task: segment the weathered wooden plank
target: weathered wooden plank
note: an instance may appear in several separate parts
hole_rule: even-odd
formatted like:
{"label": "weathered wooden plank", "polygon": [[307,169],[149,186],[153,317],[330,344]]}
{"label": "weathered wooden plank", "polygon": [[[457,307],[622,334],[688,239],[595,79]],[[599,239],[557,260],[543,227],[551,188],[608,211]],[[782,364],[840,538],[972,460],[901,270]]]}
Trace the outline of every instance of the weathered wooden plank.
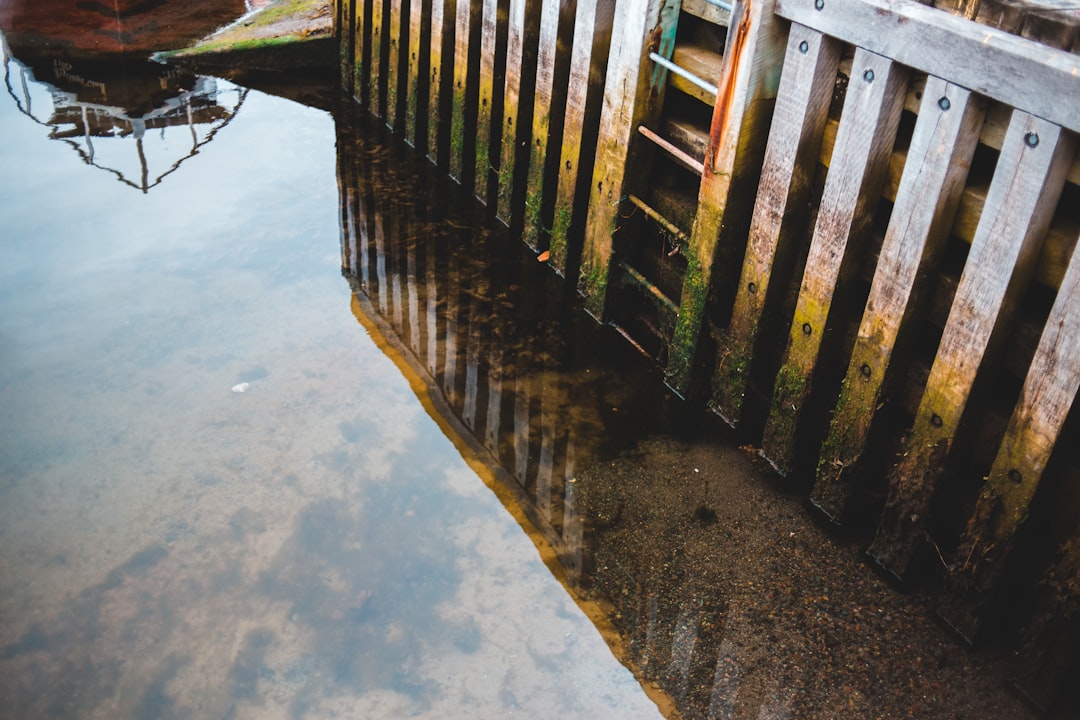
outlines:
{"label": "weathered wooden plank", "polygon": [[774,384],[772,404],[763,437],[761,454],[783,475],[790,471],[799,417],[810,387],[835,294],[843,291],[842,284],[852,272],[873,219],[897,131],[908,74],[904,68],[883,57],[859,48],[855,56],[856,77],[848,86],[832,164],[826,182],[783,359]]}
{"label": "weathered wooden plank", "polygon": [[731,13],[727,10],[723,9],[716,5],[705,0],[682,0],[682,11],[690,14],[717,25],[729,26]]}
{"label": "weathered wooden plank", "polygon": [[1059,127],[1021,111],[1014,112],[980,220],[911,432],[905,442],[905,455],[890,473],[888,498],[869,555],[899,578],[905,577],[922,534],[923,520],[931,497],[941,477],[974,381],[993,343],[1008,331],[1017,296],[1028,283],[1064,183],[1075,145],[1074,137]]}
{"label": "weathered wooden plank", "polygon": [[561,275],[565,274],[569,235],[573,218],[575,193],[579,177],[579,164],[581,160],[581,147],[584,130],[585,111],[589,87],[590,69],[596,14],[596,5],[586,0],[579,0],[576,5],[573,41],[565,106],[559,167],[550,242],[550,266]]}
{"label": "weathered wooden plank", "polygon": [[529,160],[526,181],[523,233],[523,240],[534,251],[539,248],[543,231],[541,215],[544,198],[545,167],[551,114],[560,3],[556,0],[541,0],[539,35]]}
{"label": "weathered wooden plank", "polygon": [[[718,84],[721,75],[723,59],[720,54],[707,49],[690,44],[676,46],[671,59],[675,64],[710,84]],[[716,95],[676,74],[672,73],[669,77],[672,86],[704,103],[709,107],[713,107],[716,101]]]}
{"label": "weathered wooden plank", "polygon": [[[793,24],[789,34],[787,51],[771,125],[764,163],[730,324],[719,338],[710,407],[734,427],[739,421],[752,356],[774,271],[790,264],[795,245],[802,234],[811,182],[815,171],[822,134],[834,88],[840,43],[798,24]],[[787,278],[778,278],[778,283],[785,283]]]}
{"label": "weathered wooden plank", "polygon": [[612,238],[617,228],[621,202],[626,190],[628,151],[640,125],[661,108],[666,73],[649,66],[648,53],[654,51],[669,58],[673,48],[679,8],[678,0],[619,0],[616,4],[613,26],[614,31],[608,60],[606,82],[585,229],[578,289],[585,299],[586,311],[598,318],[604,317],[608,278],[612,256]]}
{"label": "weathered wooden plank", "polygon": [[385,7],[387,0],[371,0],[370,70],[369,93],[369,109],[377,117],[381,119],[385,118],[385,94],[386,74],[384,57],[386,52],[385,23]]}
{"label": "weathered wooden plank", "polygon": [[1075,131],[1080,130],[1080,56],[1033,42],[994,28],[969,22],[965,19],[910,0],[777,0],[777,13],[781,16],[874,52],[931,75],[948,78],[951,82]]}
{"label": "weathered wooden plank", "polygon": [[498,0],[482,0],[478,108],[476,132],[475,177],[474,194],[481,203],[487,204],[490,185],[495,179],[491,156],[492,146],[492,123],[494,94]]}
{"label": "weathered wooden plank", "polygon": [[849,469],[863,453],[872,420],[881,399],[884,380],[901,331],[908,319],[919,314],[912,297],[918,278],[928,276],[952,227],[985,113],[985,104],[980,97],[932,76],[926,82],[923,99],[897,195],[853,351],[821,453],[810,500],[835,522],[839,522],[851,489]]}
{"label": "weathered wooden plank", "polygon": [[520,122],[519,111],[526,31],[526,0],[509,0],[509,8],[506,65],[503,99],[503,115],[501,141],[501,155],[498,177],[498,188],[496,216],[509,226],[515,213],[512,204],[516,179],[516,158],[518,146],[519,122],[523,128],[528,126]]}
{"label": "weathered wooden plank", "polygon": [[466,141],[465,143],[469,59],[470,47],[470,31],[473,0],[455,0],[455,12],[453,70],[449,164],[450,175],[462,185],[467,184],[472,175],[472,160],[465,157]]}
{"label": "weathered wooden plank", "polygon": [[421,42],[423,15],[423,0],[409,0],[408,29],[406,66],[407,70],[404,127],[404,138],[406,143],[413,147],[422,148],[422,144],[426,137],[422,138],[418,137],[418,115],[422,102],[420,95],[421,82],[425,80],[426,68],[422,67]]}
{"label": "weathered wooden plank", "polygon": [[773,12],[773,2],[738,3],[732,16],[710,128],[710,143],[706,154],[690,245],[684,252],[688,262],[683,281],[678,319],[670,344],[668,365],[665,371],[667,384],[678,394],[684,395],[689,388],[719,247],[735,256],[724,265],[731,267],[732,283],[749,224],[766,144],[767,131],[779,82],[785,39]]}
{"label": "weathered wooden plank", "polygon": [[431,0],[430,38],[428,72],[427,121],[427,157],[437,165],[446,160],[447,156],[446,148],[440,145],[441,140],[440,133],[443,121],[442,112],[443,80],[445,76],[443,58],[444,23],[449,14],[444,11],[452,7],[451,0]]}
{"label": "weathered wooden plank", "polygon": [[1012,548],[1015,534],[1027,518],[1030,505],[1080,386],[1080,250],[1076,248],[1045,325],[1018,402],[1014,410],[1002,443],[956,553],[959,566],[953,595],[943,603],[942,613],[951,625],[969,639],[974,640],[979,628],[985,604],[997,589],[1005,562]]}
{"label": "weathered wooden plank", "polygon": [[407,72],[407,66],[403,55],[402,18],[403,0],[388,0],[389,4],[387,11],[389,18],[387,41],[388,47],[388,55],[386,67],[387,88],[386,93],[386,124],[396,133],[401,131],[402,118],[402,88]]}

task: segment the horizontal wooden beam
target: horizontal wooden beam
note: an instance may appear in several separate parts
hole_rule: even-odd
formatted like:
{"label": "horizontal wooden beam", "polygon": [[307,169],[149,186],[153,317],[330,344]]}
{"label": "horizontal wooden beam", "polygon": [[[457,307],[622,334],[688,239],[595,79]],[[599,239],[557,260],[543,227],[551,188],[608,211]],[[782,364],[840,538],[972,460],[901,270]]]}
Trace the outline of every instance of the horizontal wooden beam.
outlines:
{"label": "horizontal wooden beam", "polygon": [[780,16],[889,58],[914,69],[934,75],[1074,131],[1080,131],[1080,55],[1048,47],[910,0],[777,0],[776,13]]}

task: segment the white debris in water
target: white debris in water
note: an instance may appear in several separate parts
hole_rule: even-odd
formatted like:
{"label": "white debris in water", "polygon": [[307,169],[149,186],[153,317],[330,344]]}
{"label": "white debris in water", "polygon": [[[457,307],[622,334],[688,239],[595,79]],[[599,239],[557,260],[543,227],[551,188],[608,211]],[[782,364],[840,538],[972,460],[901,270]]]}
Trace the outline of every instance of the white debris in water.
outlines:
{"label": "white debris in water", "polygon": [[244,382],[233,386],[231,389],[233,393],[243,393],[247,391],[250,387],[250,383]]}

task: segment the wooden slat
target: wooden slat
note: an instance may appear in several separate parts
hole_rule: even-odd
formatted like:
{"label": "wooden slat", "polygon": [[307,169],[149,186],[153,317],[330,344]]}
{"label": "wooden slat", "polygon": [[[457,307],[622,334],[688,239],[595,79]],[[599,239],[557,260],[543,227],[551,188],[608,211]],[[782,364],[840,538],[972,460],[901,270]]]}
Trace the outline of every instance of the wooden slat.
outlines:
{"label": "wooden slat", "polygon": [[403,64],[402,49],[402,32],[403,28],[402,19],[402,0],[389,0],[387,11],[389,18],[389,26],[387,38],[388,50],[388,58],[386,67],[387,87],[386,113],[385,117],[386,125],[396,132],[400,132],[402,120],[399,111],[399,101],[401,97],[402,84],[407,73],[407,66]]}
{"label": "wooden slat", "polygon": [[[666,379],[673,392],[684,396],[689,387],[705,315],[706,301],[714,282],[714,268],[719,247],[725,252],[740,253],[752,215],[753,199],[765,150],[768,126],[779,82],[785,38],[769,2],[738,3],[732,17],[710,127],[710,141],[704,162],[704,172],[699,189],[697,213],[692,227],[690,247],[686,249],[687,267],[683,280],[678,320],[670,343]],[[737,260],[722,264],[730,282],[734,282]]]}
{"label": "wooden slat", "polygon": [[[774,269],[791,255],[803,231],[809,192],[828,109],[833,94],[840,42],[797,24],[792,24],[748,240],[730,324],[719,339],[710,407],[734,427],[739,421],[750,365]],[[777,282],[786,284],[786,278],[778,278]]]}
{"label": "wooden slat", "polygon": [[559,0],[539,0],[542,4],[540,11],[539,37],[529,159],[526,182],[523,234],[523,240],[534,251],[539,249],[543,231],[541,215],[544,198],[544,173],[549,134],[558,28]]}
{"label": "wooden slat", "polygon": [[491,154],[493,106],[494,96],[498,0],[482,0],[478,107],[477,114],[475,172],[475,181],[474,194],[481,203],[487,204],[490,184],[494,179]]}
{"label": "wooden slat", "polygon": [[567,261],[568,241],[574,209],[574,198],[578,180],[586,105],[589,87],[590,70],[596,13],[595,3],[580,0],[576,5],[573,42],[567,91],[553,222],[550,243],[550,266],[561,275],[565,273]]}
{"label": "wooden slat", "polygon": [[387,0],[372,0],[371,29],[371,58],[369,104],[370,111],[377,117],[385,119],[385,92],[386,72],[383,57],[386,50],[386,40],[384,36],[385,14],[385,7]]}
{"label": "wooden slat", "polygon": [[917,312],[911,302],[916,280],[929,274],[952,227],[985,113],[983,99],[938,78],[929,77],[885,239],[878,256],[877,267],[850,361],[822,450],[811,501],[834,521],[839,522],[851,489],[849,469],[861,455],[880,399],[884,380],[903,324]]}
{"label": "wooden slat", "polygon": [[[604,317],[609,272],[612,256],[612,236],[617,227],[621,202],[625,189],[627,167],[636,167],[633,153],[628,151],[639,126],[655,124],[646,122],[651,112],[654,116],[661,107],[665,74],[656,72],[647,57],[649,51],[654,50],[668,58],[672,50],[679,9],[678,0],[625,0],[616,3],[612,38],[590,195],[578,289],[585,299],[586,310],[595,317]],[[661,43],[653,49],[649,37],[656,37]]]}
{"label": "wooden slat", "polygon": [[923,520],[931,497],[941,476],[974,382],[993,340],[1008,330],[1018,294],[1026,287],[1063,187],[1075,145],[1074,138],[1059,127],[1020,111],[1014,111],[981,219],[973,241],[912,430],[905,443],[906,453],[890,474],[889,495],[873,544],[867,552],[882,566],[901,579],[906,576],[913,555],[922,536]]}
{"label": "wooden slat", "polygon": [[472,160],[465,157],[465,146],[468,72],[470,45],[470,29],[473,0],[456,0],[455,7],[453,70],[449,151],[449,167],[450,175],[464,186],[472,176]]}
{"label": "wooden slat", "polygon": [[1062,284],[1045,325],[1018,402],[1013,412],[1004,438],[957,551],[960,579],[953,587],[964,588],[944,604],[943,613],[951,624],[968,638],[974,640],[980,625],[983,606],[999,585],[1004,564],[1011,550],[1016,532],[1027,518],[1030,505],[1080,386],[1080,251],[1074,250]]}
{"label": "wooden slat", "polygon": [[512,204],[516,179],[516,161],[519,127],[520,122],[519,113],[523,56],[526,31],[526,0],[509,0],[508,34],[503,103],[501,146],[501,157],[498,176],[498,194],[496,216],[509,226],[513,220],[514,210]]}
{"label": "wooden slat", "polygon": [[[677,65],[711,84],[718,84],[722,69],[722,56],[718,53],[693,45],[677,45],[671,59]],[[675,73],[670,73],[669,82],[676,88],[710,107],[714,107],[716,96]]]}
{"label": "wooden slat", "polygon": [[931,75],[947,78],[954,83],[1075,131],[1080,130],[1080,56],[1053,48],[908,0],[823,0],[822,10],[816,9],[815,0],[778,0],[776,10],[779,15]]}
{"label": "wooden slat", "polygon": [[407,73],[404,127],[404,139],[411,147],[422,147],[422,143],[426,138],[418,138],[417,133],[418,113],[421,105],[420,86],[427,71],[421,64],[421,28],[423,17],[423,0],[410,0],[409,9],[409,21],[406,65],[408,69]]}
{"label": "wooden slat", "polygon": [[854,269],[861,246],[870,228],[897,131],[908,72],[886,58],[861,49],[856,50],[855,66],[860,71],[848,88],[831,169],[828,175],[797,301],[782,365],[775,381],[772,403],[762,443],[762,454],[782,475],[790,471],[797,427],[803,405],[809,395],[811,381],[835,295]]}
{"label": "wooden slat", "polygon": [[444,10],[453,8],[451,0],[431,0],[431,28],[429,52],[428,75],[429,84],[427,101],[427,156],[433,162],[438,164],[447,157],[446,148],[440,147],[440,130],[442,122],[441,102],[442,98],[444,70],[443,56],[444,23],[448,15]]}
{"label": "wooden slat", "polygon": [[712,23],[727,27],[730,23],[730,12],[704,0],[682,0],[682,11],[695,16]]}

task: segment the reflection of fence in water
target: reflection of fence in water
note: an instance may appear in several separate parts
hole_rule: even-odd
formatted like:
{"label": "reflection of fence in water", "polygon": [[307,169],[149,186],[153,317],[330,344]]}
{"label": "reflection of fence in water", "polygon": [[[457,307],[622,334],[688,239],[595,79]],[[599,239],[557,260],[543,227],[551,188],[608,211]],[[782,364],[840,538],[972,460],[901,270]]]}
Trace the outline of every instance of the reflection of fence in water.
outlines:
{"label": "reflection of fence in water", "polygon": [[343,152],[339,157],[342,200],[342,267],[365,313],[414,374],[423,380],[436,411],[486,462],[557,552],[572,582],[579,576],[582,564],[582,524],[574,503],[575,427],[599,421],[582,415],[582,410],[571,411],[573,387],[567,342],[546,332],[545,307],[519,300],[525,286],[520,274],[493,273],[495,253],[463,243],[461,233],[445,224],[436,226],[406,193],[380,192],[371,179],[389,170],[369,157],[353,163]]}

